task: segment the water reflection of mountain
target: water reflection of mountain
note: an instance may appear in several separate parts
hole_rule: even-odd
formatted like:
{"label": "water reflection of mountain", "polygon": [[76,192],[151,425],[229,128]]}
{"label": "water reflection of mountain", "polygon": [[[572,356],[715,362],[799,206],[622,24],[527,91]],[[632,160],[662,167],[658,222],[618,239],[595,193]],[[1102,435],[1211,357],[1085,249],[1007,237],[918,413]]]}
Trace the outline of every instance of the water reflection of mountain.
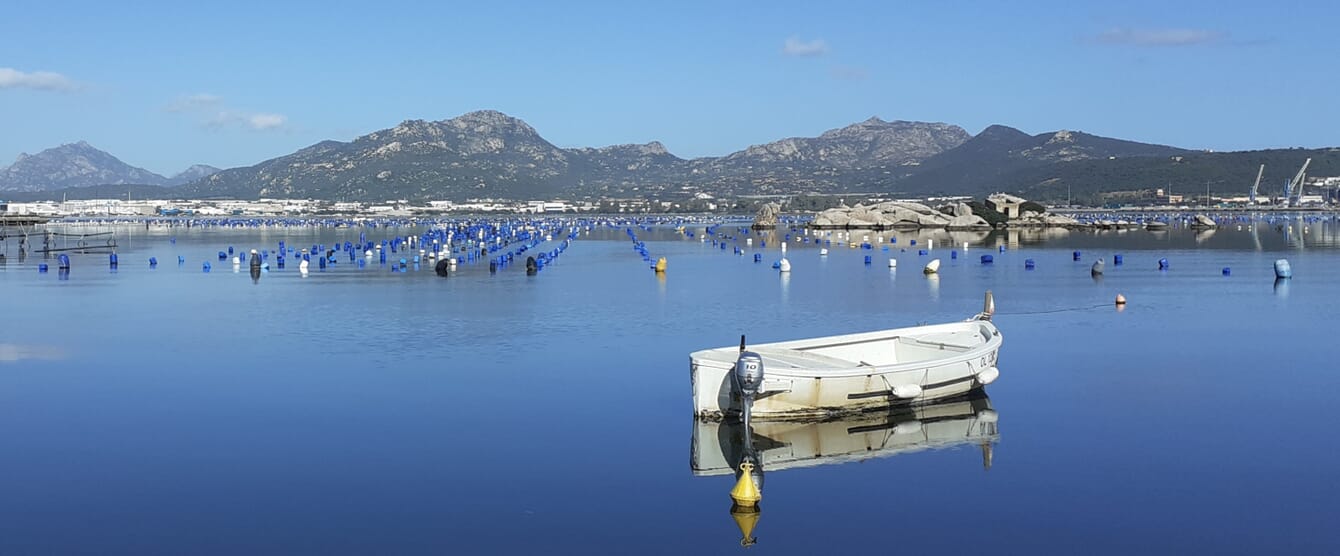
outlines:
{"label": "water reflection of mountain", "polygon": [[[998,440],[997,415],[986,396],[920,407],[898,408],[888,412],[868,413],[825,422],[752,422],[752,459],[763,473],[794,468],[851,462],[947,447],[970,445],[981,447],[984,466],[990,467],[992,444]],[[736,421],[711,422],[696,421],[693,436],[691,462],[693,474],[701,476],[735,474],[739,464],[750,456],[744,435],[743,424]]]}

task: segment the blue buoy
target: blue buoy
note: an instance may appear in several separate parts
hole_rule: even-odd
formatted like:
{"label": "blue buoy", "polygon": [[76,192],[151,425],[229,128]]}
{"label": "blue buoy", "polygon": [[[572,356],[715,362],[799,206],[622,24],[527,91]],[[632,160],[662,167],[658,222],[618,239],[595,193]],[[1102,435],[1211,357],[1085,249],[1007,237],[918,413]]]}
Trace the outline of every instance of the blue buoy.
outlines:
{"label": "blue buoy", "polygon": [[156,258],[157,257],[150,257],[149,262],[150,267],[153,268],[157,266],[158,262]]}
{"label": "blue buoy", "polygon": [[41,263],[38,265],[38,269],[39,273],[47,273],[48,271],[48,264],[46,263]]}
{"label": "blue buoy", "polygon": [[872,262],[872,258],[869,254],[864,257],[864,264],[869,266]]}
{"label": "blue buoy", "polygon": [[1028,270],[1033,270],[1035,267],[1035,260],[1030,258],[1025,260],[1025,268]]}
{"label": "blue buoy", "polygon": [[1119,266],[1123,264],[1123,255],[1119,254],[1115,254],[1113,257],[1113,262],[1114,266]]}
{"label": "blue buoy", "polygon": [[1075,261],[1080,261],[1081,259],[1081,252],[1079,251],[1073,251],[1072,256],[1072,260]]}
{"label": "blue buoy", "polygon": [[762,258],[761,259],[761,254],[757,253],[755,253],[753,259],[755,263],[761,262]]}
{"label": "blue buoy", "polygon": [[981,264],[989,264],[993,263],[993,256],[989,255],[981,255],[980,260]]}
{"label": "blue buoy", "polygon": [[924,256],[928,255],[928,251],[924,249],[922,249],[917,251],[919,256]]}
{"label": "blue buoy", "polygon": [[1158,266],[1159,270],[1168,270],[1170,265],[1167,258],[1161,258],[1158,262]]}
{"label": "blue buoy", "polygon": [[1002,253],[1006,251],[1006,247],[1005,245],[1001,245],[999,246],[998,247],[998,252]]}
{"label": "blue buoy", "polygon": [[951,253],[951,259],[955,260],[958,258],[958,254],[957,250],[952,250]]}
{"label": "blue buoy", "polygon": [[202,271],[207,273],[211,271],[211,266],[209,262],[204,262],[202,266]]}
{"label": "blue buoy", "polygon": [[218,259],[221,260],[226,260],[227,258],[227,253],[223,251],[219,251],[218,254]]}
{"label": "blue buoy", "polygon": [[1222,275],[1224,276],[1228,276],[1232,273],[1230,267],[1224,267],[1222,270]]}
{"label": "blue buoy", "polygon": [[917,240],[913,239],[912,238],[909,242],[909,246],[910,245],[914,246],[917,245]]}
{"label": "blue buoy", "polygon": [[70,260],[67,254],[61,254],[57,257],[58,265],[58,269],[63,270],[70,270]]}
{"label": "blue buoy", "polygon": [[184,264],[185,260],[185,257],[183,256],[178,256],[178,260],[179,266]]}

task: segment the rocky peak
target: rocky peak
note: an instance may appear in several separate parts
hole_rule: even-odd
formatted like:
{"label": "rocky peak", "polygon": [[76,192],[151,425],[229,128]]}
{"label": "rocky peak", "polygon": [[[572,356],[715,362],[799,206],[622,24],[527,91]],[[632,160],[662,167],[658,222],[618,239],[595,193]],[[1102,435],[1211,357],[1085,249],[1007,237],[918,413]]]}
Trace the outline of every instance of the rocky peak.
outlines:
{"label": "rocky peak", "polygon": [[643,156],[672,156],[663,144],[658,141],[654,141],[644,144],[620,144],[597,148],[585,148],[573,149],[578,151],[595,154],[610,155],[616,154],[620,155]]}
{"label": "rocky peak", "polygon": [[167,181],[164,177],[146,170],[128,165],[115,157],[96,148],[84,141],[79,141],[44,150],[34,155],[21,154],[15,163],[0,172],[0,190],[36,191],[72,187],[112,184],[162,185]]}
{"label": "rocky peak", "polygon": [[476,134],[512,135],[529,135],[538,137],[538,134],[528,123],[495,110],[480,110],[467,113],[443,122],[461,131],[469,131]]}
{"label": "rocky peak", "polygon": [[221,171],[219,168],[203,164],[195,164],[169,178],[166,185],[179,185],[196,181],[205,178]]}
{"label": "rocky peak", "polygon": [[975,139],[1018,140],[1032,137],[1026,133],[1015,128],[999,124],[993,124],[984,129],[973,138]]}
{"label": "rocky peak", "polygon": [[1073,133],[1067,130],[1060,130],[1055,132],[1046,144],[1069,143],[1075,143],[1075,138]]}

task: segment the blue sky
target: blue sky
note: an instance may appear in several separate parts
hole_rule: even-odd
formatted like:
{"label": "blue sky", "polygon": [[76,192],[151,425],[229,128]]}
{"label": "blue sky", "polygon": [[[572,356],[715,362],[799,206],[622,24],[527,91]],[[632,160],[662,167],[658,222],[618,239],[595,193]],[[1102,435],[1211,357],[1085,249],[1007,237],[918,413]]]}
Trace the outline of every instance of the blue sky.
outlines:
{"label": "blue sky", "polygon": [[583,2],[481,2],[455,3],[343,2],[89,3],[21,1],[7,6],[0,28],[0,163],[62,143],[84,139],[134,165],[170,175],[195,162],[225,167],[253,164],[325,139],[345,140],[413,118],[439,120],[477,109],[496,109],[524,119],[558,146],[591,146],[659,140],[680,157],[719,155],[786,136],[809,136],[870,117],[955,123],[974,133],[995,122],[1035,133],[1067,128],[1128,139],[1218,150],[1340,145],[1340,42],[1334,37],[1340,9],[1335,2],[979,2]]}

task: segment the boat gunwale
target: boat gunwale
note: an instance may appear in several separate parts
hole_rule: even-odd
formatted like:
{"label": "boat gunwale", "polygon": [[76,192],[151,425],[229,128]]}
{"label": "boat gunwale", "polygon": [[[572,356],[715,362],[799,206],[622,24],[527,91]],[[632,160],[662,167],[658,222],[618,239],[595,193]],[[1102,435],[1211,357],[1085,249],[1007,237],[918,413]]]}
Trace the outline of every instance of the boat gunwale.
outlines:
{"label": "boat gunwale", "polygon": [[[982,343],[945,357],[881,365],[861,365],[858,361],[849,367],[814,367],[804,368],[804,374],[795,374],[796,369],[770,367],[766,369],[767,378],[785,377],[795,379],[818,378],[849,378],[928,369],[969,361],[998,350],[1004,337],[992,323],[993,335]],[[765,350],[782,346],[827,339],[831,340],[854,336],[877,335],[869,342],[915,335],[891,334],[895,332],[919,329],[928,327],[907,327],[902,328],[802,340],[795,340],[757,345],[755,349]],[[691,365],[702,366],[729,371],[735,362],[704,357],[709,354],[738,349],[731,347],[722,347],[690,353]],[[932,326],[958,326],[990,321],[965,321],[958,323],[947,323]],[[841,342],[816,346],[841,345]],[[889,334],[887,338],[878,338],[884,334]]]}

